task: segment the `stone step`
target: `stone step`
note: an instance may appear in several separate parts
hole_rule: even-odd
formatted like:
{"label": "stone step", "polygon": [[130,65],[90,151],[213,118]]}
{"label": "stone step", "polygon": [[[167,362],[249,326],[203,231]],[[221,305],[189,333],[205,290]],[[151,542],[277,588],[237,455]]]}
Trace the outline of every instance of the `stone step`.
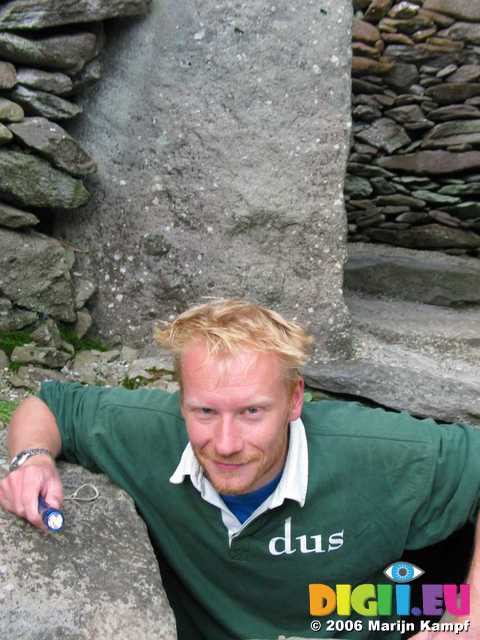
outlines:
{"label": "stone step", "polygon": [[354,332],[368,334],[387,344],[399,344],[406,348],[440,358],[447,357],[464,360],[474,365],[480,362],[480,308],[455,309],[451,308],[440,308],[435,306],[405,301],[384,299],[347,292],[344,297],[351,314]]}
{"label": "stone step", "polygon": [[348,248],[349,257],[345,266],[344,281],[346,289],[376,296],[381,296],[445,307],[457,307],[473,305],[480,305],[480,258],[452,256],[439,252],[414,250],[397,247],[366,243],[349,243]]}
{"label": "stone step", "polygon": [[345,272],[345,301],[350,311],[352,322],[353,356],[349,359],[310,364],[303,370],[308,385],[327,392],[370,401],[394,410],[403,410],[422,417],[431,417],[444,422],[463,422],[480,425],[480,261],[475,258],[456,257],[438,253],[359,243],[349,246],[349,258]]}
{"label": "stone step", "polygon": [[388,408],[407,412],[420,417],[432,417],[441,422],[462,422],[480,426],[480,367],[459,358],[441,356],[438,352],[429,354],[398,344],[388,344],[370,334],[354,330],[354,358],[307,365],[303,371],[307,385],[332,393],[369,400]]}

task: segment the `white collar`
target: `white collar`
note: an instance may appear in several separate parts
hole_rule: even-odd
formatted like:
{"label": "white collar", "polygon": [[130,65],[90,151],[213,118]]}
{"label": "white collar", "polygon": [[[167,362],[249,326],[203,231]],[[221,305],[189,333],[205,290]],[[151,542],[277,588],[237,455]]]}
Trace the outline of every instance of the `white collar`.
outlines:
{"label": "white collar", "polygon": [[[280,481],[275,490],[268,499],[268,508],[272,509],[282,505],[286,498],[297,501],[303,507],[305,502],[308,485],[308,447],[303,421],[299,418],[290,424],[289,448],[282,476]],[[225,508],[223,501],[204,474],[203,470],[194,453],[191,444],[188,443],[182,454],[179,464],[169,480],[172,484],[181,484],[188,475],[193,485],[205,500],[221,508]]]}

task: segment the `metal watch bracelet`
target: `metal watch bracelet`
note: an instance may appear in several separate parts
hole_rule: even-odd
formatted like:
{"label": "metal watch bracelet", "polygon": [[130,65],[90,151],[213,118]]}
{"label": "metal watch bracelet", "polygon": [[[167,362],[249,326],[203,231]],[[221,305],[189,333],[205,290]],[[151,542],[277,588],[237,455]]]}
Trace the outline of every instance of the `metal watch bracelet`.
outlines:
{"label": "metal watch bracelet", "polygon": [[9,467],[9,473],[17,469],[27,461],[27,460],[36,455],[48,455],[53,459],[51,452],[45,448],[27,448],[14,456],[11,461]]}

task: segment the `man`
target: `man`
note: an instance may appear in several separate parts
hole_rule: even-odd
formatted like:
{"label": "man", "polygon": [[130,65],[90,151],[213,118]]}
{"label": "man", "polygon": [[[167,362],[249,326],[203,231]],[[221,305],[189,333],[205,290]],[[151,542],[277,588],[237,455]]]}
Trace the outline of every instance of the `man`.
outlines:
{"label": "man", "polygon": [[[480,431],[464,426],[440,426],[431,421],[339,401],[303,404],[304,383],[297,370],[307,360],[312,341],[302,328],[265,308],[234,299],[194,307],[157,334],[158,341],[174,353],[181,386],[180,396],[155,390],[129,391],[50,382],[43,385],[39,397],[25,400],[13,417],[7,440],[15,468],[0,485],[0,505],[40,527],[38,494],[53,506],[61,505],[63,492],[53,459],[59,454],[94,471],[102,471],[132,496],[147,525],[161,565],[164,583],[177,619],[180,640],[274,639],[280,636],[400,639],[400,627],[371,631],[366,618],[352,610],[342,616],[333,611],[325,618],[321,634],[315,632],[316,616],[310,615],[315,584],[334,585],[389,584],[383,570],[400,558],[405,548],[419,548],[437,542],[476,516],[480,491]],[[479,572],[480,554],[476,552],[469,580],[474,583]],[[480,596],[472,589],[471,600],[474,618]],[[417,638],[442,638],[446,635],[426,632]],[[352,630],[341,623],[347,619],[358,622]],[[471,631],[465,637],[480,638]]]}

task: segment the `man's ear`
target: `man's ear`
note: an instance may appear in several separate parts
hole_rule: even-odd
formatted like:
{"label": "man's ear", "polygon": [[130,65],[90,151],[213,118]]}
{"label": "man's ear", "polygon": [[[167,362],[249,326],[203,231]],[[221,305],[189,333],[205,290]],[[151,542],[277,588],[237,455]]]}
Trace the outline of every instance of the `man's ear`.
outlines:
{"label": "man's ear", "polygon": [[299,376],[294,386],[293,391],[291,395],[290,402],[290,408],[289,421],[293,421],[299,418],[301,414],[303,406],[304,398],[304,379]]}

